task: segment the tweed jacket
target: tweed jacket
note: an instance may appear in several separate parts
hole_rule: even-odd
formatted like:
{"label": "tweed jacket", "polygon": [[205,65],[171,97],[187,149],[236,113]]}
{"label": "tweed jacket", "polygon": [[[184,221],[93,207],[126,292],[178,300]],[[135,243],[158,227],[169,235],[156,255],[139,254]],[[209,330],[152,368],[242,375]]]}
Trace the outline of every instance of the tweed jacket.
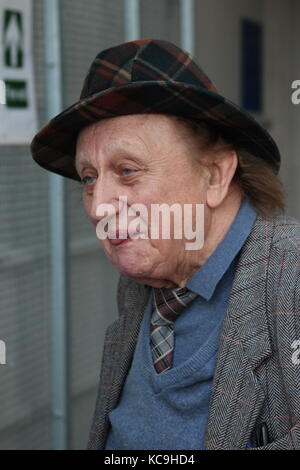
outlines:
{"label": "tweed jacket", "polygon": [[[205,449],[215,450],[244,449],[250,439],[254,440],[254,449],[300,449],[300,221],[281,213],[268,217],[258,216],[241,250],[223,323],[216,367],[214,376],[205,436]],[[109,428],[108,413],[116,407],[132,360],[143,315],[150,293],[150,288],[121,275],[118,288],[119,317],[107,330],[105,339],[96,407],[88,442],[88,449],[103,449]],[[261,446],[255,440],[255,430],[262,423],[266,423],[269,436],[268,444]]]}

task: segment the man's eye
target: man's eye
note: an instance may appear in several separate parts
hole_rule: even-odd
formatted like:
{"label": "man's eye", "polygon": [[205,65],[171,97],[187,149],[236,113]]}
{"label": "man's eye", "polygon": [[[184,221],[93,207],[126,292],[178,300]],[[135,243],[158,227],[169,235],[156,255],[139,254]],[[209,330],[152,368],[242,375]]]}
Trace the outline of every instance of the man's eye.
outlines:
{"label": "man's eye", "polygon": [[86,176],[85,178],[84,176],[81,180],[81,183],[84,185],[89,185],[93,183],[93,181],[90,181],[96,178],[91,176]]}
{"label": "man's eye", "polygon": [[124,168],[121,170],[124,175],[126,176],[132,174],[132,172],[136,172],[138,170],[128,168]]}

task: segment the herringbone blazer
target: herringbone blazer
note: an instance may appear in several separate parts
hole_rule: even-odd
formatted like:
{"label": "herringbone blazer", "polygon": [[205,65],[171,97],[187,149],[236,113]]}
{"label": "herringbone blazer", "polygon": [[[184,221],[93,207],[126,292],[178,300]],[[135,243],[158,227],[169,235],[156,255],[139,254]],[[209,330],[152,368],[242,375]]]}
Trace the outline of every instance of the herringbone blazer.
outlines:
{"label": "herringbone blazer", "polygon": [[[261,423],[266,423],[269,434],[269,443],[255,449],[300,449],[300,354],[296,351],[300,338],[300,221],[283,214],[278,214],[268,218],[259,215],[241,251],[223,323],[217,362],[214,377],[205,437],[205,449],[245,449],[247,442],[254,439],[255,428]],[[130,367],[143,315],[151,289],[121,276],[118,289],[119,318],[107,329],[103,353],[99,387],[94,416],[88,443],[88,449],[103,449],[109,428],[108,413],[117,406],[125,379]]]}

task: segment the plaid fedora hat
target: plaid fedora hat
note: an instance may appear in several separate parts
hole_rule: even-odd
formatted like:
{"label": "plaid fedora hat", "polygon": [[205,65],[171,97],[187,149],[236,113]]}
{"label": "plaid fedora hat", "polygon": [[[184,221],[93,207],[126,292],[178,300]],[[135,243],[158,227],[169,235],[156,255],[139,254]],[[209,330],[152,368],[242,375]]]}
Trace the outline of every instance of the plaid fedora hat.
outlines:
{"label": "plaid fedora hat", "polygon": [[148,113],[173,114],[205,122],[219,129],[223,136],[235,144],[267,162],[277,174],[280,167],[280,154],[276,144],[267,131],[247,112],[218,93],[217,89],[188,53],[171,43],[163,40],[145,39],[124,43],[100,52],[92,63],[84,82],[79,100],[52,119],[36,134],[31,144],[31,150],[34,160],[45,169],[72,179],[80,181],[74,162],[75,158],[77,136],[81,129],[101,119],[131,114]]}

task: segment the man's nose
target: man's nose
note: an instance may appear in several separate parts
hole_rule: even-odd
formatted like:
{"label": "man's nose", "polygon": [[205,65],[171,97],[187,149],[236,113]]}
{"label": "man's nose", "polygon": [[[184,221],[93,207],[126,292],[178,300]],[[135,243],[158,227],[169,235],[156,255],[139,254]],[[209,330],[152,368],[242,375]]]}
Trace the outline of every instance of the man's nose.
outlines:
{"label": "man's nose", "polygon": [[104,217],[112,215],[117,215],[119,211],[119,192],[116,186],[111,182],[107,182],[102,179],[102,181],[97,181],[94,188],[93,193],[91,197],[92,198],[89,210],[89,216],[94,226]]}

